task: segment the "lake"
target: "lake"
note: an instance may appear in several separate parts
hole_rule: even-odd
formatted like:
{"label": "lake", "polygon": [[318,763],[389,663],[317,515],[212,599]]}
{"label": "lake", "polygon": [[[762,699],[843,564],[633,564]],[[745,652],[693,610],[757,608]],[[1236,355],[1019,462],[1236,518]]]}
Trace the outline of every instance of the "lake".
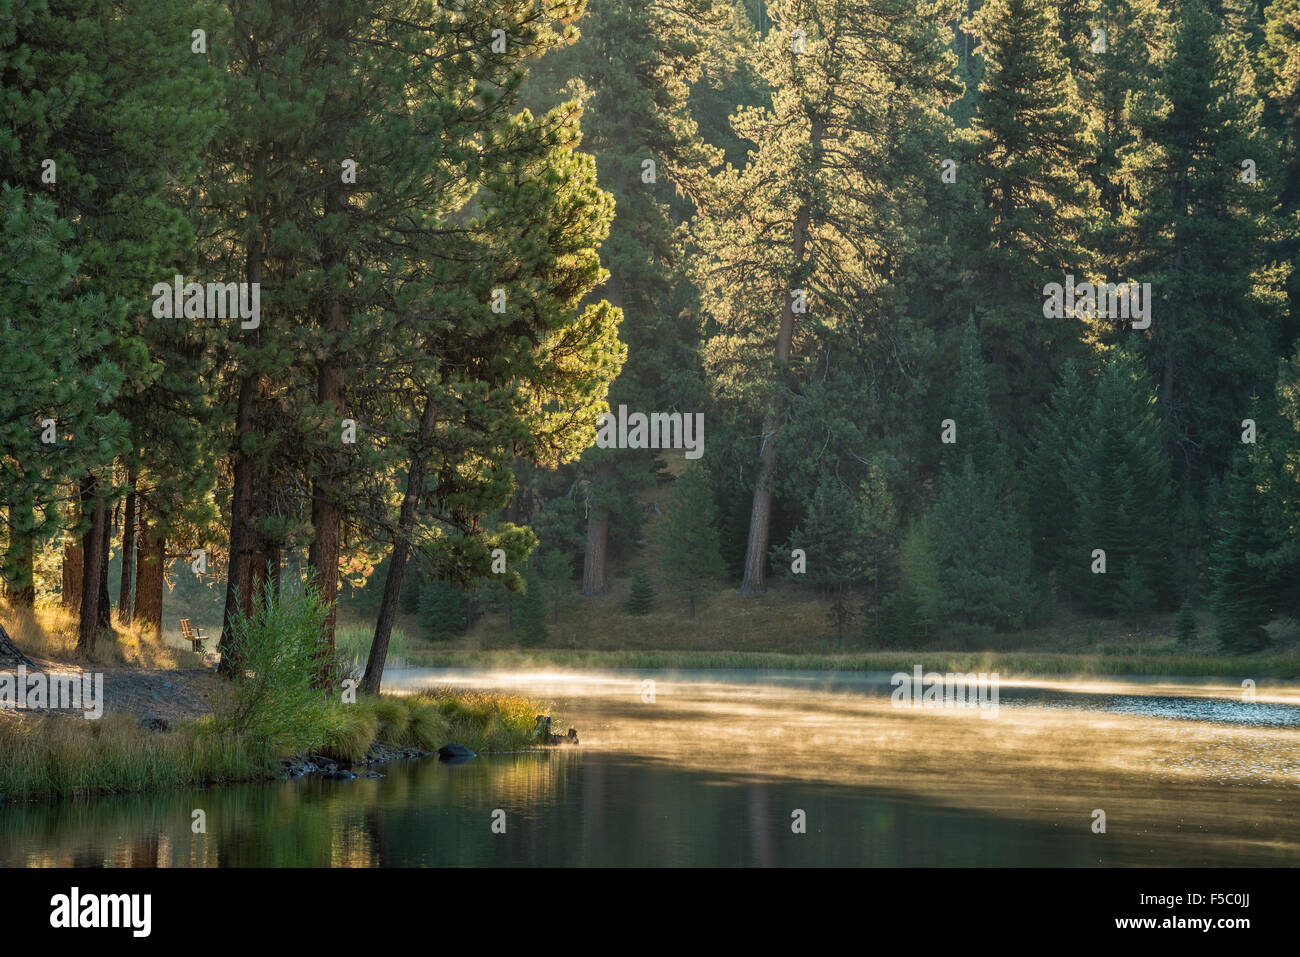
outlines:
{"label": "lake", "polygon": [[[448,685],[523,692],[549,702],[560,732],[576,726],[582,746],[535,753],[485,755],[455,766],[432,760],[383,766],[384,778],[337,782],[317,778],[50,804],[0,806],[0,866],[400,866],[566,865],[577,866],[1126,866],[1294,865],[1300,862],[1300,687],[1262,685],[1248,702],[1237,684],[1154,679],[1002,682],[996,715],[963,708],[894,707],[888,674],[729,671],[560,674],[414,669],[388,674],[386,691]],[[207,833],[191,833],[193,810],[206,812]]]}

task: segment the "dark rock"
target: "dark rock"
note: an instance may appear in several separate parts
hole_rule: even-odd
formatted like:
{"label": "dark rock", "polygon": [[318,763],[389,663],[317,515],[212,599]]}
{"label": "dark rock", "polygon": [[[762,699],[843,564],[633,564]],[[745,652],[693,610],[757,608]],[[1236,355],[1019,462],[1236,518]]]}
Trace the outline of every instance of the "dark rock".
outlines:
{"label": "dark rock", "polygon": [[168,721],[160,716],[152,714],[145,714],[140,717],[139,722],[139,726],[143,729],[149,731],[166,731],[170,729],[170,725]]}
{"label": "dark rock", "polygon": [[456,742],[452,742],[439,748],[438,752],[440,759],[447,762],[456,763],[462,762],[476,757],[476,753],[464,746]]}
{"label": "dark rock", "polygon": [[350,771],[342,769],[337,769],[325,774],[326,779],[331,780],[350,781],[355,779],[357,775]]}

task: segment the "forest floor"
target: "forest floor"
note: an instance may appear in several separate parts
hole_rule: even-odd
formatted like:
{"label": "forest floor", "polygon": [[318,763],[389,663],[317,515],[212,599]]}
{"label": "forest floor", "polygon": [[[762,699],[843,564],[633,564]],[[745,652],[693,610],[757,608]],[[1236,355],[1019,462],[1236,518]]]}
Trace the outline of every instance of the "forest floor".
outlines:
{"label": "forest floor", "polygon": [[[33,614],[6,608],[0,622],[14,643],[30,660],[27,672],[53,675],[102,677],[102,713],[122,713],[138,718],[157,718],[169,724],[210,714],[222,682],[214,673],[215,657],[199,655],[145,634],[144,630],[118,624],[111,632],[105,634],[89,659],[75,652],[75,623],[63,609],[46,609]],[[50,709],[0,708],[0,715],[10,717],[53,713]],[[16,661],[0,660],[0,674],[16,675]]]}

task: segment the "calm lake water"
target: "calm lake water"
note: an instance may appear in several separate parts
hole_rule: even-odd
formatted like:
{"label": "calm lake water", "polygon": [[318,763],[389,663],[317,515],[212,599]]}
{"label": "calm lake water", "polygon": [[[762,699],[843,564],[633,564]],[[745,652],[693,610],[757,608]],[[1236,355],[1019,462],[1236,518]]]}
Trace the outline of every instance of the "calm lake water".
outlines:
{"label": "calm lake water", "polygon": [[[578,728],[581,747],[479,757],[458,766],[429,761],[387,765],[384,779],[336,782],[313,779],[57,804],[0,806],[0,866],[54,866],[841,865],[889,866],[1300,865],[1300,688],[1262,685],[1249,703],[1238,685],[1134,680],[1002,684],[996,716],[971,709],[898,708],[891,705],[889,676],[750,671],[600,674],[506,673],[423,669],[391,673],[388,690],[450,685],[520,691],[548,701],[561,729]],[[191,812],[206,811],[207,834],[191,834]],[[504,812],[505,834],[492,832],[497,810]],[[1105,812],[1105,833],[1093,833],[1097,810]]]}

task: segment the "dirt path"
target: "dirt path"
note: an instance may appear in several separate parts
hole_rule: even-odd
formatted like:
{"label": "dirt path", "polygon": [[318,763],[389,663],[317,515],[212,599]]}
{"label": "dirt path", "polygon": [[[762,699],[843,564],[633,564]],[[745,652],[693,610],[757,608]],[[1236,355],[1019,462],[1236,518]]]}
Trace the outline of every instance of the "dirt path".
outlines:
{"label": "dirt path", "polygon": [[[97,668],[35,659],[35,668],[27,668],[28,675],[38,672],[53,675],[68,675],[103,674],[103,713],[125,713],[142,718],[149,717],[160,718],[170,724],[179,720],[197,717],[211,712],[214,694],[220,686],[220,680],[214,672],[206,669],[158,670],[131,668]],[[0,713],[11,715],[49,713],[27,709],[1,708]],[[0,674],[16,674],[15,666],[7,662],[0,669]]]}

